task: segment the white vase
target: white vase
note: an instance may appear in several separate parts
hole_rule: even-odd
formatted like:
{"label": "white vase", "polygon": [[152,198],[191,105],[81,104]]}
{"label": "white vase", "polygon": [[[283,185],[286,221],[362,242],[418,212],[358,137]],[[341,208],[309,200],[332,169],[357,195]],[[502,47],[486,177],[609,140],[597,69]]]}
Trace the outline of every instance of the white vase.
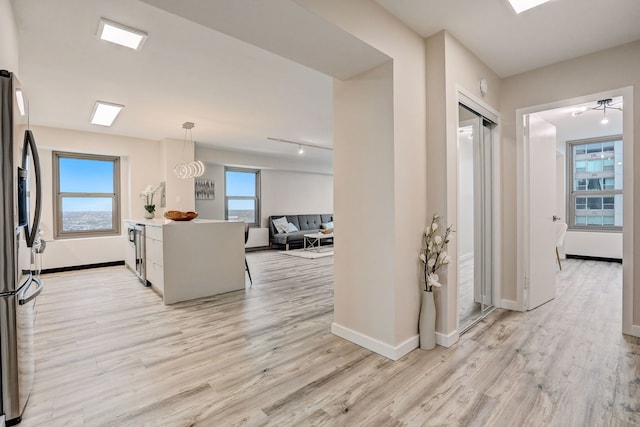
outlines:
{"label": "white vase", "polygon": [[146,219],[151,219],[155,216],[153,211],[151,212],[145,210],[144,217]]}
{"label": "white vase", "polygon": [[421,309],[420,310],[419,326],[420,348],[424,350],[430,350],[434,349],[436,344],[435,331],[435,323],[436,313],[433,292],[422,291]]}

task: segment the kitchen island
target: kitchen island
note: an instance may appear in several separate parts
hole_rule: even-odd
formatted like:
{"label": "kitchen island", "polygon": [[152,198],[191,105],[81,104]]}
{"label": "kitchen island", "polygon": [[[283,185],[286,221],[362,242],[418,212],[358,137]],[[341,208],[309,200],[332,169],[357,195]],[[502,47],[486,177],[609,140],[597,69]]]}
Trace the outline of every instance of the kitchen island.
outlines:
{"label": "kitchen island", "polygon": [[245,289],[244,256],[244,224],[240,222],[209,220],[176,221],[161,219],[128,220],[124,222],[145,225],[145,246],[146,280],[157,292],[163,296],[164,304],[170,304],[233,291]]}

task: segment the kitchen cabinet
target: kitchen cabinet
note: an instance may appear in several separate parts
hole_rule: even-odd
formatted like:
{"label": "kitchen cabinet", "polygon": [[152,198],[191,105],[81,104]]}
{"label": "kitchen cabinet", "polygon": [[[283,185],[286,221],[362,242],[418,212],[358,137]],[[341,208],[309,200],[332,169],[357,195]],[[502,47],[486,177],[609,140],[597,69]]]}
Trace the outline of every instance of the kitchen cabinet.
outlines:
{"label": "kitchen cabinet", "polygon": [[145,224],[146,280],[163,298],[164,304],[169,304],[239,290],[245,289],[244,250],[244,224],[240,222],[205,220],[179,221],[162,220],[141,220],[135,222]]}

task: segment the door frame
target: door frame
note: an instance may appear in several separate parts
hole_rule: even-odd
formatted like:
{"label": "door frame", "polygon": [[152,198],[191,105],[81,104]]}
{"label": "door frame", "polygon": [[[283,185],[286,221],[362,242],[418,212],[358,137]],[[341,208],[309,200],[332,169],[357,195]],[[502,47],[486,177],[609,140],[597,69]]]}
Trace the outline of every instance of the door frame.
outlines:
{"label": "door frame", "polygon": [[529,171],[525,137],[524,120],[525,115],[556,108],[566,107],[603,98],[620,96],[624,97],[623,124],[623,148],[624,152],[623,191],[623,259],[630,262],[623,262],[622,309],[622,332],[629,335],[640,336],[640,326],[633,324],[634,278],[633,223],[634,213],[633,202],[634,187],[633,176],[634,164],[633,159],[634,155],[633,144],[634,131],[633,126],[633,87],[629,86],[577,97],[519,109],[516,110],[516,157],[517,219],[517,297],[516,304],[508,308],[524,312],[526,254],[528,254],[530,243],[526,234],[527,218],[528,214],[525,210],[525,202],[528,198]]}
{"label": "door frame", "polygon": [[[455,134],[457,139],[459,120],[458,105],[462,104],[474,110],[495,123],[491,131],[492,179],[492,228],[493,232],[492,247],[493,256],[492,263],[492,272],[493,276],[492,285],[493,308],[502,308],[501,284],[502,278],[501,270],[502,260],[502,197],[501,184],[502,180],[501,153],[501,128],[500,113],[470,91],[456,83],[456,101]],[[457,150],[454,155],[456,159],[455,168],[455,186],[456,190],[454,196],[455,218],[458,219],[458,198],[457,181],[458,173]],[[456,338],[454,342],[458,339],[460,330],[459,315],[459,309],[457,301],[457,288],[456,291],[455,317],[456,321]],[[456,282],[459,256],[457,241],[455,247],[455,254]]]}

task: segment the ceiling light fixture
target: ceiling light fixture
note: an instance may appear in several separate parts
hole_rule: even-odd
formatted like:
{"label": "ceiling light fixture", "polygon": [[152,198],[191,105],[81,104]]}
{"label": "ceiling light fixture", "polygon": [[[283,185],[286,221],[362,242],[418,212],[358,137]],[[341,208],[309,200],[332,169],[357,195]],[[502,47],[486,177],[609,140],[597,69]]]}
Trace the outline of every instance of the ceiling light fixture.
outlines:
{"label": "ceiling light fixture", "polygon": [[533,8],[550,1],[551,0],[509,0],[509,2],[516,13],[519,14]]}
{"label": "ceiling light fixture", "polygon": [[271,137],[267,137],[267,140],[291,144],[294,144],[298,146],[298,150],[297,151],[300,156],[304,153],[304,147],[308,147],[331,151],[334,150],[330,147],[304,142],[288,140],[284,139]]}
{"label": "ceiling light fixture", "polygon": [[600,122],[604,125],[609,123],[609,119],[607,114],[607,110],[612,110],[623,111],[622,100],[614,103],[612,98],[608,98],[606,99],[598,100],[595,107],[590,108],[583,106],[576,110],[571,113],[572,116],[575,117],[584,113],[584,112],[597,110],[599,111],[603,111],[603,115]]}
{"label": "ceiling light fixture", "polygon": [[[181,179],[185,179],[199,177],[203,175],[205,170],[204,164],[200,161],[193,161],[188,163],[178,163],[174,168],[174,173]],[[196,125],[192,122],[185,122],[182,126],[185,130],[183,144],[183,148],[182,157],[184,160],[184,152],[187,140],[187,131],[189,134],[189,139],[192,146],[193,146],[192,128]]]}
{"label": "ceiling light fixture", "polygon": [[111,126],[116,118],[120,112],[124,107],[123,105],[116,104],[100,101],[96,101],[92,112],[90,121],[92,124],[104,126]]}
{"label": "ceiling light fixture", "polygon": [[100,39],[136,50],[140,49],[146,40],[148,35],[146,32],[111,21],[104,18],[100,18],[97,35]]}

